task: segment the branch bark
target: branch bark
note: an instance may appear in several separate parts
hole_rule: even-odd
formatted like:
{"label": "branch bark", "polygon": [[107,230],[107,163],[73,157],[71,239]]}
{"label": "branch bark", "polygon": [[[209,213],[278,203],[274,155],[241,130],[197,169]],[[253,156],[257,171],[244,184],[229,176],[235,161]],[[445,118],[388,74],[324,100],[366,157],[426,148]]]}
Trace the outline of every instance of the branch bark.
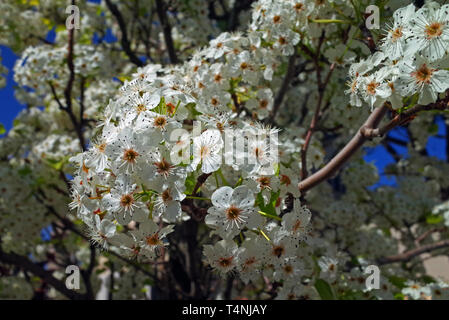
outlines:
{"label": "branch bark", "polygon": [[294,53],[289,59],[288,64],[288,68],[281,86],[274,101],[274,104],[271,116],[271,119],[274,120],[281,104],[282,104],[285,95],[288,90],[291,80],[295,73],[295,63],[297,56],[297,51],[295,47],[295,51]]}
{"label": "branch bark", "polygon": [[387,102],[381,107],[375,109],[348,144],[326,165],[311,176],[300,182],[298,186],[301,192],[305,192],[325,180],[329,178],[340,169],[359,148],[367,141],[375,137],[379,137],[383,136],[392,129],[396,127],[412,121],[420,111],[448,110],[449,104],[449,96],[444,99],[428,105],[418,105],[404,111],[397,115],[385,125],[380,128],[378,128],[379,123],[385,115],[389,108],[389,103]]}
{"label": "branch bark", "polygon": [[381,258],[378,259],[378,264],[383,265],[398,262],[406,262],[419,255],[423,253],[430,252],[439,249],[449,247],[449,240],[443,240],[432,244],[424,245],[397,255]]}
{"label": "branch bark", "polygon": [[318,171],[299,183],[299,190],[303,193],[325,180],[329,178],[341,168],[348,160],[368,139],[362,132],[362,128],[376,128],[386,113],[388,109],[387,105],[385,103],[383,106],[374,110],[361,128],[351,140],[331,161]]}
{"label": "branch bark", "polygon": [[121,40],[121,44],[124,51],[132,63],[133,63],[137,66],[140,67],[144,66],[144,64],[136,55],[131,49],[129,40],[128,38],[126,25],[122,15],[119,10],[117,6],[110,0],[105,0],[108,8],[115,17],[116,19],[122,34]]}
{"label": "branch bark", "polygon": [[174,64],[178,63],[178,60],[174,46],[173,41],[171,34],[171,27],[168,21],[165,5],[163,1],[164,0],[156,0],[156,8],[159,19],[161,24],[164,37],[169,57],[171,63]]}
{"label": "branch bark", "polygon": [[68,298],[74,300],[83,300],[88,297],[84,294],[80,294],[73,290],[68,289],[63,281],[59,280],[52,275],[51,272],[47,271],[40,266],[34,263],[25,257],[12,252],[8,253],[4,252],[0,247],[0,261],[1,261],[7,264],[10,264],[23,269],[30,272],[36,276],[42,279],[47,283],[53,287]]}

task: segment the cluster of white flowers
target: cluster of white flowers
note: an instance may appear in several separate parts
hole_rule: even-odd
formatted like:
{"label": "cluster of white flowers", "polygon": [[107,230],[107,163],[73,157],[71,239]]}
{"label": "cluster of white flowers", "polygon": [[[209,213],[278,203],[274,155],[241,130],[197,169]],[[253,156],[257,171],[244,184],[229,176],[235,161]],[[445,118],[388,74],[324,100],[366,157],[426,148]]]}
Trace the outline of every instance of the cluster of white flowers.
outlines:
{"label": "cluster of white flowers", "polygon": [[[20,113],[6,138],[0,140],[0,156],[7,164],[0,169],[0,225],[2,250],[31,255],[37,261],[45,261],[54,244],[42,241],[40,230],[62,217],[68,206],[79,220],[68,217],[77,226],[83,223],[92,242],[114,254],[100,257],[97,274],[91,275],[95,293],[100,287],[98,275],[104,276],[114,298],[144,298],[149,275],[117,258],[117,254],[133,261],[165,264],[176,255],[176,237],[193,222],[202,225],[197,245],[205,263],[223,277],[237,275],[246,284],[264,289],[278,299],[312,299],[324,296],[319,286],[331,286],[327,293],[343,299],[447,298],[447,285],[434,279],[419,279],[415,275],[424,271],[421,264],[406,269],[396,264],[383,266],[379,289],[367,290],[365,268],[387,256],[396,255],[400,247],[415,248],[418,235],[449,225],[447,164],[422,154],[434,123],[433,115],[421,115],[408,126],[415,143],[408,148],[409,157],[385,169],[396,177],[397,186],[372,188],[380,177],[375,166],[358,157],[335,178],[308,191],[306,207],[300,200],[301,151],[315,105],[321,106],[321,117],[308,146],[306,160],[309,173],[320,166],[342,146],[369,115],[369,108],[352,108],[364,102],[373,108],[389,101],[394,108],[433,102],[449,88],[448,54],[449,30],[448,6],[429,2],[419,10],[412,5],[398,9],[376,53],[372,54],[362,41],[359,26],[347,25],[355,17],[353,1],[260,0],[230,20],[229,16],[239,1],[172,1],[166,12],[179,60],[185,62],[175,66],[149,64],[128,77],[132,66],[114,43],[94,43],[91,38],[104,36],[104,26],[121,36],[122,31],[105,4],[83,4],[82,30],[75,32],[74,67],[76,80],[72,89],[72,111],[83,126],[81,134],[91,147],[79,155],[80,145],[72,120],[64,109],[66,85],[71,72],[67,66],[67,32],[40,15],[51,16],[53,0],[40,0],[37,10],[23,10],[34,26],[22,34],[33,36],[14,68],[17,98],[29,107]],[[140,58],[143,51],[149,60],[166,63],[168,56],[161,23],[154,23],[149,30],[158,34],[158,40],[133,39],[131,48]],[[57,224],[53,224],[52,235],[68,236],[63,245],[83,268],[90,263],[90,249]],[[135,17],[136,23],[127,26],[130,37],[141,32],[152,21],[145,15],[136,17],[129,6],[116,2],[124,19]],[[15,25],[14,15],[20,13],[10,0],[0,3],[1,20],[8,28]],[[5,288],[26,287],[25,297],[31,294],[21,276],[1,279]],[[5,34],[0,27],[0,41],[16,48],[24,44]],[[235,140],[244,136],[245,148],[229,150],[229,133]],[[46,32],[56,26],[56,43],[42,43]],[[231,25],[233,19],[240,20],[239,31],[218,33]],[[393,1],[386,10],[393,10],[409,2]],[[350,90],[339,90],[350,73]],[[154,8],[153,0],[142,0],[139,4]],[[54,275],[60,280],[65,275],[58,269]],[[370,3],[358,0],[360,8]],[[367,58],[354,64],[355,57]],[[52,290],[51,297],[62,297]],[[421,242],[432,243],[431,236]],[[321,92],[324,80],[328,87]]]}
{"label": "cluster of white flowers", "polygon": [[[72,207],[89,227],[91,238],[107,249],[112,244],[120,248],[120,252],[128,257],[154,259],[159,250],[167,245],[167,235],[173,231],[174,224],[192,218],[180,209],[184,199],[195,198],[189,187],[202,175],[215,175],[216,187],[202,190],[203,196],[211,196],[212,206],[208,210],[205,222],[223,239],[212,246],[205,246],[204,253],[209,264],[221,272],[240,271],[244,280],[255,279],[263,272],[274,279],[294,283],[297,275],[310,275],[313,270],[311,256],[298,263],[298,257],[303,256],[304,242],[309,231],[310,211],[294,199],[293,211],[279,217],[289,193],[298,198],[297,178],[286,163],[291,163],[292,155],[284,151],[278,160],[269,150],[266,140],[273,141],[278,147],[277,130],[233,117],[233,112],[247,112],[239,109],[242,99],[246,99],[248,108],[262,111],[256,116],[261,120],[269,115],[273,106],[273,93],[267,80],[271,80],[274,72],[283,62],[283,56],[293,54],[294,45],[298,43],[300,27],[314,8],[313,1],[302,7],[303,3],[298,1],[286,1],[282,3],[263,1],[256,5],[252,25],[247,35],[224,33],[211,41],[208,47],[195,53],[190,61],[179,67],[163,68],[157,65],[150,65],[137,71],[132,81],[126,81],[119,94],[105,109],[101,130],[92,141],[92,147],[86,152],[71,159],[79,166],[78,175],[73,179]],[[239,162],[229,165],[222,161],[224,134],[228,130],[262,133],[263,140],[248,144],[248,153],[257,159],[256,164]],[[183,136],[172,139],[173,134],[180,128],[191,129],[191,120],[199,121],[205,129],[197,137]],[[172,159],[175,152],[187,152],[193,150],[189,164],[175,163]],[[261,175],[261,164],[268,164],[269,168]],[[277,26],[275,33],[268,29],[273,23]],[[236,237],[242,242],[237,246],[232,239]],[[235,159],[243,157],[237,153]]]}
{"label": "cluster of white flowers", "polygon": [[415,96],[419,104],[428,104],[436,101],[440,93],[444,93],[449,87],[449,54],[449,5],[440,6],[437,2],[429,2],[417,10],[413,4],[397,10],[393,16],[394,20],[389,28],[379,51],[374,54],[367,59],[352,65],[350,69],[350,88],[348,92],[351,96],[351,104],[355,106],[361,106],[363,100],[373,108],[382,105],[385,101],[389,101],[394,109],[403,108],[403,98],[407,97],[412,101]]}

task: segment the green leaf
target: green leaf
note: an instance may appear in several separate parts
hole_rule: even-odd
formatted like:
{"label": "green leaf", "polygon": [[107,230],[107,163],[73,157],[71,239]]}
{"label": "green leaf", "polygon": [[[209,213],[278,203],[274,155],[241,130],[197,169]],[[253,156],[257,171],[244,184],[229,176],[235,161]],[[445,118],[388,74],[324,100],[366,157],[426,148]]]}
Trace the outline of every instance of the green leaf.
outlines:
{"label": "green leaf", "polygon": [[51,167],[58,171],[60,171],[67,162],[70,157],[68,156],[67,156],[63,158],[58,160],[59,159],[46,159],[47,164]]}
{"label": "green leaf", "polygon": [[332,288],[325,280],[321,279],[317,279],[315,282],[315,287],[319,294],[322,300],[336,300],[335,295],[332,289]]}
{"label": "green leaf", "polygon": [[188,176],[187,177],[185,183],[186,190],[185,191],[186,194],[192,194],[196,183],[196,180],[194,176],[193,172]]}
{"label": "green leaf", "polygon": [[427,216],[426,219],[427,224],[433,225],[434,224],[438,224],[444,220],[443,216],[439,215],[432,215],[434,214]]}
{"label": "green leaf", "polygon": [[0,135],[7,133],[6,132],[6,130],[3,124],[1,122],[0,125]]}
{"label": "green leaf", "polygon": [[276,204],[277,200],[279,197],[280,191],[276,192],[271,191],[271,194],[269,202],[265,205],[264,199],[261,192],[257,194],[255,204],[264,212],[274,216],[277,216],[276,209]]}
{"label": "green leaf", "polygon": [[18,174],[23,177],[32,173],[32,170],[27,166],[24,167],[18,170]]}
{"label": "green leaf", "polygon": [[396,293],[394,296],[395,299],[398,300],[404,300],[404,296],[405,297],[402,293]]}
{"label": "green leaf", "polygon": [[163,97],[161,97],[161,99],[158,105],[154,110],[154,112],[165,115],[166,114],[167,106],[166,108],[165,98]]}
{"label": "green leaf", "polygon": [[197,105],[194,103],[188,103],[185,107],[190,113],[193,118],[194,118],[198,115],[201,115],[202,113],[196,110],[195,106]]}
{"label": "green leaf", "polygon": [[420,280],[425,283],[427,284],[436,283],[437,281],[432,277],[428,275],[423,275]]}
{"label": "green leaf", "polygon": [[389,277],[389,282],[391,283],[400,289],[404,288],[406,287],[405,283],[407,280],[408,279],[396,276],[393,276]]}

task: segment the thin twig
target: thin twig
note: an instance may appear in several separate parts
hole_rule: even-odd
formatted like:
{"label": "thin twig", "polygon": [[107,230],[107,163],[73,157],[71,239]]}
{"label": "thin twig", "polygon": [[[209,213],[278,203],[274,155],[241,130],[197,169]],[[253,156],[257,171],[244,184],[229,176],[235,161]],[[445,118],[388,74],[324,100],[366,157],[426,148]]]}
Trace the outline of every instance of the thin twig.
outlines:
{"label": "thin twig", "polygon": [[171,33],[171,27],[168,21],[165,5],[163,1],[164,0],[156,0],[156,8],[159,19],[161,24],[164,37],[169,57],[171,63],[174,64],[178,63],[178,58],[177,58]]}
{"label": "thin twig", "polygon": [[400,254],[382,258],[378,258],[378,263],[381,265],[393,263],[398,262],[406,262],[419,255],[423,253],[430,252],[439,249],[449,247],[449,240],[443,240],[432,244],[424,245],[420,247],[412,249]]}
{"label": "thin twig", "polygon": [[126,25],[121,13],[120,12],[118,8],[113,2],[109,0],[105,0],[107,6],[116,19],[122,34],[121,40],[121,44],[124,51],[126,55],[127,55],[131,62],[140,67],[144,66],[144,64],[136,55],[131,49],[129,40],[128,38]]}

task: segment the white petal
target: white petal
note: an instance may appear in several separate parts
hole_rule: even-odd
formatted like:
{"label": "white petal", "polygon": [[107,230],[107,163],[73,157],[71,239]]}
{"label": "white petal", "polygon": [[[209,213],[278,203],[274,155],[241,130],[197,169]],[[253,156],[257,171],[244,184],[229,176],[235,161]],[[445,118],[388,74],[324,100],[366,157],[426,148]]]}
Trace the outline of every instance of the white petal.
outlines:
{"label": "white petal", "polygon": [[224,186],[216,190],[212,195],[211,200],[213,205],[220,208],[228,208],[230,205],[233,192],[232,188],[228,186]]}

